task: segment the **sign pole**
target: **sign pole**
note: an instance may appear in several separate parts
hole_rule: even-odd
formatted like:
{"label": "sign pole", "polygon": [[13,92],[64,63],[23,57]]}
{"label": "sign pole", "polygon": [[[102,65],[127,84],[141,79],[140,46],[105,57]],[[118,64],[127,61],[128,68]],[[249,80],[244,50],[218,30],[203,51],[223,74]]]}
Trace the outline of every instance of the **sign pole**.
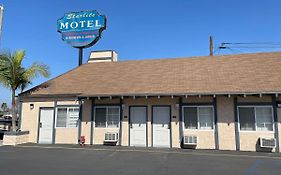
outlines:
{"label": "sign pole", "polygon": [[79,61],[78,65],[81,66],[83,61],[83,48],[81,47],[77,48],[79,49]]}
{"label": "sign pole", "polygon": [[78,66],[81,66],[83,63],[83,49],[86,48],[93,46],[96,42],[100,39],[102,31],[106,29],[106,18],[104,15],[100,15],[96,10],[92,10],[90,11],[84,11],[67,13],[61,18],[57,20],[57,31],[62,34],[62,40],[66,42],[76,49],[77,47],[79,51],[78,56]]}

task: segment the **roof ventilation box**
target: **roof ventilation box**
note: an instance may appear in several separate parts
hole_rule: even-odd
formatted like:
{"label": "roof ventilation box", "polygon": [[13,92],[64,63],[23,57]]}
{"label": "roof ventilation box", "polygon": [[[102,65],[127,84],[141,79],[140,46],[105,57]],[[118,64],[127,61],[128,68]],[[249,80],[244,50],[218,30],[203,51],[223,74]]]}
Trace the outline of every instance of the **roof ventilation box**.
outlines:
{"label": "roof ventilation box", "polygon": [[104,51],[93,51],[90,53],[90,57],[89,58],[88,63],[103,62],[117,62],[118,55],[117,52],[110,50],[106,50]]}

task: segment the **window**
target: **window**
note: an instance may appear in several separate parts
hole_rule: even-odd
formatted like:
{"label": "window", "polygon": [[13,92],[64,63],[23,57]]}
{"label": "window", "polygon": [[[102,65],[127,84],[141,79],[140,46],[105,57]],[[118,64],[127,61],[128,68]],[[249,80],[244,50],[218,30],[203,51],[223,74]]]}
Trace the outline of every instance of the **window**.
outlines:
{"label": "window", "polygon": [[243,130],[255,130],[255,113],[254,108],[248,107],[242,107],[244,108],[239,108],[239,113],[240,129]]}
{"label": "window", "polygon": [[188,108],[184,108],[184,114],[185,128],[192,129],[198,129],[197,111],[197,108],[195,107],[186,107]]}
{"label": "window", "polygon": [[106,127],[106,108],[96,108],[95,113],[95,126],[98,127]]}
{"label": "window", "polygon": [[66,127],[67,115],[67,108],[58,108],[57,111],[57,116],[56,127]]}
{"label": "window", "polygon": [[213,129],[213,108],[209,107],[200,107],[198,108],[199,110],[199,128],[202,129]]}
{"label": "window", "polygon": [[67,128],[73,128],[77,127],[77,122],[79,118],[79,107],[58,107],[57,110],[56,127]]}
{"label": "window", "polygon": [[184,122],[186,130],[187,129],[199,129],[197,128],[204,130],[204,129],[208,130],[209,129],[213,129],[213,107],[209,107],[203,106],[205,107],[184,107],[183,113],[184,117]]}
{"label": "window", "polygon": [[273,131],[273,118],[272,107],[238,107],[238,111],[240,127],[240,130],[251,131],[257,131],[255,130],[262,131]]}
{"label": "window", "polygon": [[95,114],[94,112],[95,118],[95,127],[110,128],[115,128],[119,127],[120,118],[120,114],[119,107],[115,106],[106,106],[104,107],[95,107]]}

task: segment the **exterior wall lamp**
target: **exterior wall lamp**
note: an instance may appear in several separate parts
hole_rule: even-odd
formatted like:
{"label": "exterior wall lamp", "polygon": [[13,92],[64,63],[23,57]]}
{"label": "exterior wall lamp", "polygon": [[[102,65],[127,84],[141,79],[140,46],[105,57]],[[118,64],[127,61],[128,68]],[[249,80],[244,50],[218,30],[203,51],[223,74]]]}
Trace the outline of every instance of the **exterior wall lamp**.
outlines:
{"label": "exterior wall lamp", "polygon": [[126,106],[125,104],[122,104],[122,110],[124,110]]}
{"label": "exterior wall lamp", "polygon": [[30,110],[33,110],[34,108],[34,104],[30,104]]}
{"label": "exterior wall lamp", "polygon": [[175,104],[175,107],[178,111],[180,107],[179,108],[180,105],[179,104]]}

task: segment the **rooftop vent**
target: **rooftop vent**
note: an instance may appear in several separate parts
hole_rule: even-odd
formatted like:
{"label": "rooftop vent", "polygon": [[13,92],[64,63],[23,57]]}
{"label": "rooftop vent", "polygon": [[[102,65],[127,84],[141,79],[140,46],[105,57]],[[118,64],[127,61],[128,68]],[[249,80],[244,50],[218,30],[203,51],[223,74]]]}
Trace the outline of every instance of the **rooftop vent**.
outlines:
{"label": "rooftop vent", "polygon": [[107,51],[93,51],[90,53],[90,57],[89,58],[88,63],[101,62],[117,62],[117,59],[118,55],[115,51],[109,50],[105,50]]}

